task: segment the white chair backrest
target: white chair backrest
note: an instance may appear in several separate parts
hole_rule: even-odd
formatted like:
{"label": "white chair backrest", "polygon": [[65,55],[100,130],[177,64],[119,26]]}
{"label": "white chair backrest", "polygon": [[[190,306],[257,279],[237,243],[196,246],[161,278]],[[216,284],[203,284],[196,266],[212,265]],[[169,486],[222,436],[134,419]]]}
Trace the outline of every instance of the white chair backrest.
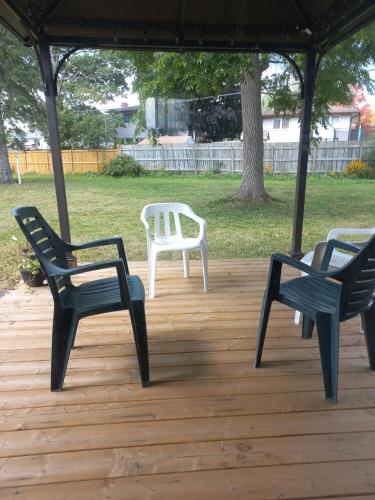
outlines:
{"label": "white chair backrest", "polygon": [[[155,221],[155,227],[154,238],[165,238],[167,239],[174,235],[182,236],[181,224],[179,216],[182,214],[188,216],[192,213],[192,209],[188,205],[181,203],[157,203],[145,206],[142,211],[141,219],[147,221],[150,217],[154,217]],[[175,230],[171,230],[171,216],[173,216]]]}
{"label": "white chair backrest", "polygon": [[[367,241],[371,236],[375,234],[375,227],[373,228],[365,228],[361,229],[357,228],[334,228],[330,230],[327,236],[327,241],[331,239],[337,239],[341,240],[352,241],[350,237],[353,236],[367,236],[360,241]],[[354,241],[358,241],[359,239],[355,237]]]}

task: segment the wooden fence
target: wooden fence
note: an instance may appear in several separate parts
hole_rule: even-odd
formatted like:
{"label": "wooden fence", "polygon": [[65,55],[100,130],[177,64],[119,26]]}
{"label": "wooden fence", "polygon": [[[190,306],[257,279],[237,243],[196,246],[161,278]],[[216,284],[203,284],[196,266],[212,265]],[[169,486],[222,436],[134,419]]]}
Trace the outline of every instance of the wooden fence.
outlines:
{"label": "wooden fence", "polygon": [[[225,172],[242,172],[243,165],[242,152],[242,143],[239,141],[208,143],[207,144],[150,146],[146,145],[122,146],[122,152],[133,157],[150,170],[164,168],[171,171],[186,171],[201,172],[211,170]],[[363,159],[370,148],[360,142],[325,142],[311,148],[308,168],[310,172],[342,171],[349,162],[354,159]],[[297,172],[298,152],[298,143],[267,143],[264,147],[264,165],[266,170],[279,173],[293,173]]]}
{"label": "wooden fence", "polygon": [[[130,145],[122,146],[121,150],[114,149],[104,150],[62,150],[64,173],[73,173],[100,172],[104,164],[122,152],[133,157],[148,169],[153,170],[164,168],[170,171],[179,171],[202,172],[211,170],[225,173],[230,172],[242,172],[242,144],[239,140],[206,144],[150,146]],[[365,158],[370,147],[358,142],[347,142],[325,142],[311,148],[309,159],[309,172],[342,171],[350,160]],[[279,173],[293,173],[297,172],[298,148],[298,143],[270,143],[264,145],[264,170]],[[50,150],[37,150],[22,152],[9,152],[12,170],[16,171],[18,157],[21,173],[39,173],[52,174],[52,162]]]}
{"label": "wooden fence", "polygon": [[[95,173],[100,172],[105,163],[119,155],[120,151],[116,149],[98,150],[86,149],[88,150],[63,150],[62,155],[64,173],[82,173],[91,172]],[[34,151],[10,152],[9,156],[12,171],[17,171],[17,158],[18,158],[21,173],[36,173],[51,174],[53,173],[51,152],[48,150],[32,150]]]}

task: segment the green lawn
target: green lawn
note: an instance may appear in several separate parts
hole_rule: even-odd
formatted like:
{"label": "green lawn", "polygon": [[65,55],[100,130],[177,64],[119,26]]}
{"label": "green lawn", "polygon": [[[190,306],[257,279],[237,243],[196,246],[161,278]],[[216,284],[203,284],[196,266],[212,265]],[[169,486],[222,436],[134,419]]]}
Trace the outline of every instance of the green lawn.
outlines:
{"label": "green lawn", "polygon": [[[188,203],[200,215],[206,219],[208,226],[209,257],[214,258],[267,257],[274,251],[287,252],[291,245],[291,238],[295,183],[295,178],[270,176],[266,180],[266,186],[274,201],[266,206],[253,205],[247,206],[226,199],[237,190],[240,182],[239,176],[189,175],[113,179],[107,176],[66,175],[66,183],[72,235],[72,240],[79,242],[116,234],[123,236],[129,260],[146,260],[146,250],[144,229],[139,218],[142,207],[148,203],[166,201],[179,201]],[[338,226],[366,227],[375,225],[375,180],[369,180],[313,176],[308,179],[303,246],[305,251],[312,248],[317,241],[324,238],[330,228]],[[22,185],[0,186],[0,251],[1,263],[0,290],[14,285],[18,279],[17,264],[19,258],[11,237],[19,232],[10,213],[12,207],[24,204],[35,204],[54,226],[58,229],[53,179],[49,176],[33,175],[24,176]],[[103,251],[89,251],[80,255],[81,262],[104,257]]]}

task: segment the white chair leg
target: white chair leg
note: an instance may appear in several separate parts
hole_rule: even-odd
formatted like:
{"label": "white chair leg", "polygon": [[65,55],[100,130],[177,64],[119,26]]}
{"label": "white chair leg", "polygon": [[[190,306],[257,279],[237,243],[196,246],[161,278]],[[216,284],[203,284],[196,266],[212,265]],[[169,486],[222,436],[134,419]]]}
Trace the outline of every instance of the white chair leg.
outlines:
{"label": "white chair leg", "polygon": [[208,260],[207,249],[205,248],[201,248],[201,254],[203,271],[204,291],[205,292],[209,291],[208,290]]}
{"label": "white chair leg", "polygon": [[300,317],[301,313],[300,312],[296,310],[295,314],[294,323],[298,325],[300,322]]}
{"label": "white chair leg", "polygon": [[189,251],[185,250],[183,250],[183,256],[184,274],[184,278],[188,278],[190,275],[189,256]]}
{"label": "white chair leg", "polygon": [[148,275],[149,297],[154,299],[155,295],[155,281],[156,265],[157,253],[153,252],[150,252],[148,258]]}

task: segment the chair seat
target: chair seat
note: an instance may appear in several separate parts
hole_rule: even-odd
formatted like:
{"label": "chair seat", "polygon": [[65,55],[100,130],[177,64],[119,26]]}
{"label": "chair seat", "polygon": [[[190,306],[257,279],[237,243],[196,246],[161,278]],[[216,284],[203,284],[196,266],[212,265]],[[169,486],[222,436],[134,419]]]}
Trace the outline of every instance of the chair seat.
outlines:
{"label": "chair seat", "polygon": [[[121,301],[119,283],[117,276],[112,278],[108,278],[96,280],[69,289],[69,293],[63,303],[64,307],[75,309],[79,315],[89,315],[90,313],[109,312],[125,308]],[[128,276],[128,285],[131,302],[139,301],[144,302],[145,297],[143,284],[141,280],[138,276]]]}
{"label": "chair seat", "polygon": [[280,285],[279,300],[283,303],[306,314],[312,311],[324,313],[334,313],[337,307],[338,294],[340,290],[338,284],[319,277],[305,276],[285,282]]}
{"label": "chair seat", "polygon": [[164,238],[160,237],[152,241],[152,245],[159,251],[190,250],[201,246],[201,240],[198,238],[182,238],[175,235],[168,238]]}

